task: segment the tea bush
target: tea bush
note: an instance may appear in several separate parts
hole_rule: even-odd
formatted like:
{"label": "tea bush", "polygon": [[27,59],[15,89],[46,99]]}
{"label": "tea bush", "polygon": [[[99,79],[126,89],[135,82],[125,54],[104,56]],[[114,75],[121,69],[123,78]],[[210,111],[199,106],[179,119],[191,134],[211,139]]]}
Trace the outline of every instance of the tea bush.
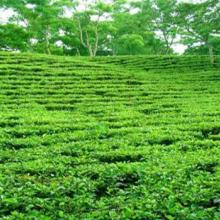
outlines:
{"label": "tea bush", "polygon": [[214,67],[210,66],[208,57],[204,56],[161,57],[157,56],[151,57],[129,56],[123,57],[74,58],[27,54],[2,53],[0,55],[0,207],[0,219],[12,220],[35,219],[49,220],[60,219],[98,219],[171,220],[220,220],[220,87],[219,56]]}

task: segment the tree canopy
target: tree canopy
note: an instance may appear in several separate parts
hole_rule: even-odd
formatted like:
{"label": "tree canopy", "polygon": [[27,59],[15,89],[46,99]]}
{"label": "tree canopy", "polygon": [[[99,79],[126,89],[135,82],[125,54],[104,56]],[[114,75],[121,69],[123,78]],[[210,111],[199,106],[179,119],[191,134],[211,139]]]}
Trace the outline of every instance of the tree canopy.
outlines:
{"label": "tree canopy", "polygon": [[220,5],[219,0],[207,0],[200,3],[190,3],[174,0],[124,0],[106,1],[102,0],[86,1],[62,0],[2,0],[0,4],[0,10],[12,9],[14,13],[7,23],[0,22],[0,46],[1,50],[16,50],[51,54],[74,55],[87,55],[91,56],[102,55],[123,55],[146,54],[170,54],[175,53],[173,49],[176,43],[180,43],[187,46],[186,54],[209,54],[212,63],[214,60],[214,55],[220,54]]}

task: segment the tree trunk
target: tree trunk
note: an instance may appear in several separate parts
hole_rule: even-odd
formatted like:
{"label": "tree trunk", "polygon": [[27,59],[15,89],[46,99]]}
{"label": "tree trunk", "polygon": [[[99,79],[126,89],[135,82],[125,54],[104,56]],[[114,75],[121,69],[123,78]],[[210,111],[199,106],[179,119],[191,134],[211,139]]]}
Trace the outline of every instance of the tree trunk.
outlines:
{"label": "tree trunk", "polygon": [[45,50],[46,54],[50,54],[49,55],[51,54],[50,48],[50,44],[48,39],[46,39],[46,46]]}
{"label": "tree trunk", "polygon": [[96,56],[98,50],[99,38],[98,28],[98,24],[97,22],[95,33],[95,40],[96,38],[93,52],[93,56]]}
{"label": "tree trunk", "polygon": [[214,54],[213,47],[213,46],[209,44],[208,45],[209,51],[210,61],[213,66],[215,62]]}
{"label": "tree trunk", "polygon": [[94,56],[92,48],[90,44],[88,42],[88,46],[87,46],[89,53],[90,57],[93,57]]}
{"label": "tree trunk", "polygon": [[51,52],[48,44],[47,43],[45,50],[46,54],[51,55]]}
{"label": "tree trunk", "polygon": [[81,56],[80,51],[77,47],[76,49],[77,53],[76,52],[77,56]]}
{"label": "tree trunk", "polygon": [[45,41],[46,45],[45,46],[45,50],[46,54],[50,54],[49,55],[51,54],[50,47],[50,43],[48,37],[49,34],[46,30],[45,37]]}
{"label": "tree trunk", "polygon": [[50,43],[48,38],[46,34],[45,39],[46,46],[45,44],[45,50],[46,54],[50,54],[49,55],[51,54],[50,49]]}

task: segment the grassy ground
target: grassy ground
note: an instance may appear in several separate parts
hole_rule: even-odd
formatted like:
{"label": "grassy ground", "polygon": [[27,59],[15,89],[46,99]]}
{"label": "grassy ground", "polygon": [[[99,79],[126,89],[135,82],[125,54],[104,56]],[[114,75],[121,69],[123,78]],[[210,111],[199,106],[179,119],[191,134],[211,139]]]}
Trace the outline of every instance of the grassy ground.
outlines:
{"label": "grassy ground", "polygon": [[80,219],[125,220],[129,219],[140,220],[220,220],[220,73],[219,62],[214,68],[210,66],[208,57],[123,57],[90,59],[86,58],[67,58],[38,55],[0,53],[0,215],[0,219],[20,220],[27,219],[46,220],[63,219],[76,220]]}

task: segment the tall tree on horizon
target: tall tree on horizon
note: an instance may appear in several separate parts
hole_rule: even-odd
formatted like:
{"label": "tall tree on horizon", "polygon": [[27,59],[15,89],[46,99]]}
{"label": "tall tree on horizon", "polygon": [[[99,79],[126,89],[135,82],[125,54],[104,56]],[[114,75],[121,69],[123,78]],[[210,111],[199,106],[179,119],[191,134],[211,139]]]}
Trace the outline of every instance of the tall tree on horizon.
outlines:
{"label": "tall tree on horizon", "polygon": [[0,49],[26,51],[50,54],[77,55],[87,55],[91,56],[104,55],[121,55],[144,54],[173,54],[174,52],[172,48],[175,43],[180,42],[188,47],[185,53],[209,54],[211,63],[214,64],[215,60],[215,54],[220,54],[220,4],[219,0],[206,0],[197,4],[181,2],[177,0],[120,0],[109,2],[102,0],[84,1],[68,0],[2,0],[0,3],[0,9],[5,10],[13,10],[14,13],[7,24],[0,24]]}
{"label": "tall tree on horizon", "polygon": [[215,60],[214,56],[215,54],[215,49],[214,47],[217,40],[219,39],[214,36],[220,33],[220,25],[219,27],[220,19],[220,3],[216,0],[207,0],[199,4],[187,3],[183,3],[179,5],[180,18],[179,21],[181,28],[181,34],[183,39],[183,43],[187,45],[189,48],[193,48],[196,45],[203,45],[208,48],[208,52],[210,57],[211,64],[214,64]]}
{"label": "tall tree on horizon", "polygon": [[[54,44],[55,38],[58,34],[62,19],[61,15],[64,9],[63,6],[65,6],[66,0],[58,0],[54,1],[50,0],[37,0],[9,1],[5,1],[5,6],[12,8],[16,12],[12,18],[11,17],[11,22],[16,24],[22,26],[25,31],[29,33],[29,38],[27,43],[29,50],[33,50],[33,47],[36,47],[44,53],[51,54],[51,44]],[[32,41],[33,39],[37,42],[35,46],[33,46]]]}
{"label": "tall tree on horizon", "polygon": [[98,1],[98,3],[90,5],[91,6],[86,7],[84,11],[79,11],[75,10],[73,14],[73,22],[75,23],[76,29],[76,33],[79,38],[79,39],[81,46],[85,48],[88,52],[88,53],[91,57],[96,56],[97,53],[102,44],[103,38],[107,38],[108,32],[108,22],[105,17],[111,11],[111,7],[109,4],[105,4],[104,1]]}

